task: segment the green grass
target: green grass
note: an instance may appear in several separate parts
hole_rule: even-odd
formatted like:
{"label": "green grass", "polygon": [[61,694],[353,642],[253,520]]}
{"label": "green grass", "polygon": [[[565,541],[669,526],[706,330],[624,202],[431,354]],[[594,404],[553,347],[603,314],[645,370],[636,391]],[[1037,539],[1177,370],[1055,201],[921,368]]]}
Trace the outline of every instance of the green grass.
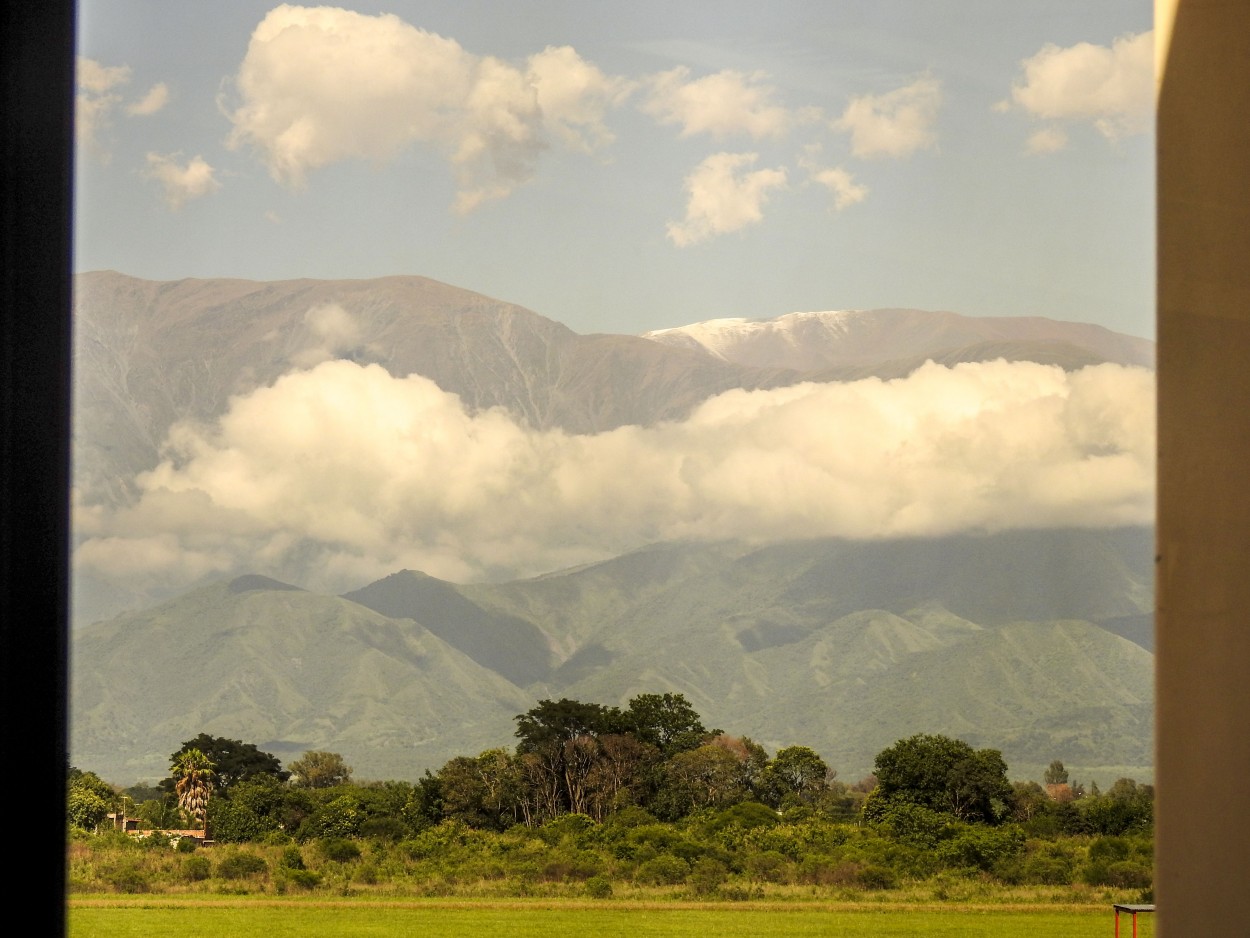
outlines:
{"label": "green grass", "polygon": [[[228,899],[135,898],[72,900],[68,913],[69,938],[145,938],[169,933],[184,938],[389,938],[395,936],[430,938],[495,935],[511,938],[556,938],[560,936],[594,936],[604,938],[649,938],[663,936],[696,936],[700,938],[805,938],[901,938],[908,935],[931,938],[1026,938],[1106,938],[1114,932],[1111,907],[1042,911],[970,906],[956,909],[916,909],[903,906],[859,907],[783,907],[765,904],[592,903],[572,900],[491,902],[397,902],[252,898]],[[1148,938],[1155,934],[1153,915],[1139,917],[1138,936]],[[1122,916],[1120,935],[1131,936],[1131,922]]]}

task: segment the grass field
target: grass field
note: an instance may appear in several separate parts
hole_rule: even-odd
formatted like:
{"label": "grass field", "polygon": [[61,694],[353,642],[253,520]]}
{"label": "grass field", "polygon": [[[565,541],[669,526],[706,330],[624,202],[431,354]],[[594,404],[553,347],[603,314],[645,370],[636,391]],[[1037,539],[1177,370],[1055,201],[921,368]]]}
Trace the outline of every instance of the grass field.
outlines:
{"label": "grass field", "polygon": [[[555,938],[559,936],[594,936],[598,938],[645,938],[675,936],[703,938],[803,938],[901,938],[908,935],[929,938],[1106,938],[1115,932],[1111,906],[1044,909],[988,906],[922,907],[901,904],[815,905],[593,902],[571,900],[412,902],[254,898],[109,897],[71,899],[68,912],[69,938],[147,938],[152,935],[175,934],[182,938],[386,938],[411,935],[426,938],[497,935],[509,938]],[[1154,936],[1154,916],[1142,915],[1137,923],[1140,938]],[[1120,934],[1126,938],[1132,934],[1130,921],[1122,916]]]}

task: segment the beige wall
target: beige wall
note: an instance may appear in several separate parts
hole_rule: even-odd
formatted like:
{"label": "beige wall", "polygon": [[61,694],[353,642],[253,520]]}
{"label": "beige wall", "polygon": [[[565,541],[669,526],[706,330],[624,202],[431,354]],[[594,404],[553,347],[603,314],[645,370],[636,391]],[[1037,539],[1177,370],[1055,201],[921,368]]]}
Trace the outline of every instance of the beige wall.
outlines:
{"label": "beige wall", "polygon": [[1250,936],[1250,1],[1181,0],[1163,4],[1157,21],[1164,27],[1173,13],[1159,96],[1158,159],[1159,512],[1158,519],[1157,707],[1158,867],[1156,889],[1159,933],[1167,938]]}

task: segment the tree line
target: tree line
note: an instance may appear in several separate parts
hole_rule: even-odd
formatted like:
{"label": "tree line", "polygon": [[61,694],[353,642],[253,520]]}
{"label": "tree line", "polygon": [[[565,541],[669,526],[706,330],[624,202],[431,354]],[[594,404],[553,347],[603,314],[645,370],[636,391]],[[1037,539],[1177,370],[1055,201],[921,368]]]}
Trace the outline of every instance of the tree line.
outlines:
{"label": "tree line", "polygon": [[281,832],[300,840],[331,836],[410,836],[449,819],[483,831],[504,831],[520,824],[535,829],[572,814],[600,824],[625,810],[640,811],[659,822],[676,823],[697,814],[751,804],[783,816],[872,825],[905,836],[932,836],[951,823],[998,828],[1012,823],[1031,833],[1116,835],[1153,829],[1153,789],[1121,778],[1105,793],[1070,782],[1060,760],[1052,763],[1043,781],[1010,781],[1000,752],[941,735],[920,734],[898,741],[877,755],[872,776],[848,784],[811,748],[796,744],[771,755],[755,740],[708,728],[683,694],[638,694],[623,708],[568,699],[542,700],[515,719],[516,746],[457,756],[416,782],[351,782],[352,769],[338,753],[310,751],[284,769],[277,758],[250,743],[200,733],[171,754],[170,775],[154,787],[136,786],[119,792],[90,772],[69,769],[68,823],[77,829],[96,830],[109,814],[128,814],[150,829],[204,829],[218,842],[248,842]]}

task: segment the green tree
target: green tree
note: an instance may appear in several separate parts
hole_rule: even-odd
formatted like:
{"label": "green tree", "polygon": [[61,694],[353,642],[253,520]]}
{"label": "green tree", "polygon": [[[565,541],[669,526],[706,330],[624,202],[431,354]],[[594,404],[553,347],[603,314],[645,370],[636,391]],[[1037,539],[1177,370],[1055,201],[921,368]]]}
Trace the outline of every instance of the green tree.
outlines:
{"label": "green tree", "polygon": [[[181,754],[196,749],[212,763],[215,773],[214,788],[220,793],[226,793],[236,782],[262,774],[273,775],[281,781],[286,781],[291,773],[282,769],[280,761],[270,753],[263,752],[254,744],[223,737],[214,737],[202,733],[193,739],[185,741],[171,756],[171,761],[177,761]],[[167,791],[172,791],[177,780],[171,777],[161,781],[160,787]]]}
{"label": "green tree", "polygon": [[193,748],[176,754],[171,767],[171,776],[174,780],[174,787],[180,807],[187,813],[194,823],[198,822],[202,829],[207,830],[207,806],[213,789],[214,765],[202,751]]}
{"label": "green tree", "polygon": [[301,758],[290,764],[289,773],[291,784],[297,787],[318,789],[331,787],[345,783],[350,780],[353,770],[339,753],[311,750],[304,753]]}
{"label": "green tree", "polygon": [[93,772],[82,770],[70,765],[67,772],[67,821],[72,826],[87,830],[93,830],[104,821],[109,813],[120,810],[122,796],[110,785]]}
{"label": "green tree", "polygon": [[762,788],[773,806],[796,803],[810,804],[817,800],[828,786],[830,779],[830,770],[822,758],[813,750],[805,746],[792,746],[781,749],[765,768],[762,777]]}
{"label": "green tree", "polygon": [[558,701],[542,700],[527,712],[516,716],[516,735],[520,741],[516,749],[519,754],[535,752],[552,742],[562,743],[584,736],[594,737],[619,731],[624,723],[622,712],[617,708],[563,698]]}
{"label": "green tree", "polygon": [[666,756],[696,748],[720,732],[708,731],[704,726],[699,715],[683,695],[678,693],[648,694],[637,695],[630,700],[623,717],[626,731],[642,742],[657,748]]}
{"label": "green tree", "polygon": [[1044,783],[1048,785],[1067,784],[1069,780],[1069,774],[1061,760],[1055,759],[1049,765],[1044,774]]}
{"label": "green tree", "polygon": [[906,802],[949,814],[962,821],[997,823],[1006,815],[1013,791],[1006,775],[1007,768],[999,751],[991,749],[974,750],[968,743],[942,735],[919,734],[899,741],[876,756],[874,772],[878,780],[876,796],[865,804],[866,809],[878,810],[889,803]]}

